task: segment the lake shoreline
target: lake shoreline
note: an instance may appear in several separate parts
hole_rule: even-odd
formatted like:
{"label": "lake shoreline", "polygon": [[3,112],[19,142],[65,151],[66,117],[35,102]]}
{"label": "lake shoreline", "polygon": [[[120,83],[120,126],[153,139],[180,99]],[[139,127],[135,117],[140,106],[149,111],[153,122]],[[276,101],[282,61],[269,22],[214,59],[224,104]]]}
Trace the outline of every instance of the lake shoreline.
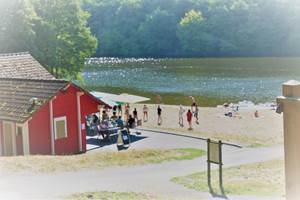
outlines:
{"label": "lake shoreline", "polygon": [[[83,85],[84,86],[81,86],[89,91],[94,91],[111,93],[116,94],[126,93],[134,95],[143,96],[151,99],[151,100],[144,103],[149,104],[154,104],[158,103],[155,100],[157,95],[160,95],[162,100],[161,104],[172,105],[182,105],[187,106],[191,105],[191,101],[190,96],[192,96],[188,94],[174,93],[160,93],[148,92],[130,88],[126,88],[105,86],[101,86]],[[256,105],[259,104],[266,104],[275,102],[275,97],[273,102],[271,101],[256,101],[249,99],[240,98],[232,97],[224,97],[224,98],[208,96],[192,95],[196,100],[201,107],[216,107],[219,105],[223,105],[224,103],[233,104],[237,104],[244,101],[251,102]]]}

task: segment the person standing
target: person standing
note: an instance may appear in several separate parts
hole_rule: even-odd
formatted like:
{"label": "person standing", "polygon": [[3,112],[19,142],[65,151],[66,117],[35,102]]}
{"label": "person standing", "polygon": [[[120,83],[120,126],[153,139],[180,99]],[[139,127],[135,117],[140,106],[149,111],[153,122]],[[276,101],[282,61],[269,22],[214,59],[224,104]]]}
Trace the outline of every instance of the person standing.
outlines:
{"label": "person standing", "polygon": [[192,130],[192,117],[193,115],[190,109],[189,109],[187,113],[187,119],[189,126],[189,130]]}
{"label": "person standing", "polygon": [[158,125],[161,125],[162,123],[162,118],[161,113],[162,115],[162,110],[160,106],[161,105],[158,105],[157,112],[158,118],[158,122],[157,120]]}
{"label": "person standing", "polygon": [[118,111],[118,116],[122,116],[122,105],[120,104],[119,103],[117,107]]}
{"label": "person standing", "polygon": [[144,105],[143,110],[143,118],[144,122],[148,121],[148,109],[147,105]]}
{"label": "person standing", "polygon": [[182,105],[180,105],[179,110],[179,124],[182,128],[184,126],[183,121],[183,115],[185,111]]}
{"label": "person standing", "polygon": [[130,107],[128,103],[125,105],[125,120],[126,122],[129,118],[130,111]]}
{"label": "person standing", "polygon": [[137,120],[138,120],[138,116],[137,109],[135,107],[133,113],[133,118]]}
{"label": "person standing", "polygon": [[196,124],[199,124],[199,115],[198,117],[199,113],[199,109],[197,103],[195,106],[194,116],[196,120]]}
{"label": "person standing", "polygon": [[112,109],[114,117],[115,115],[116,117],[117,111],[117,105],[114,105]]}

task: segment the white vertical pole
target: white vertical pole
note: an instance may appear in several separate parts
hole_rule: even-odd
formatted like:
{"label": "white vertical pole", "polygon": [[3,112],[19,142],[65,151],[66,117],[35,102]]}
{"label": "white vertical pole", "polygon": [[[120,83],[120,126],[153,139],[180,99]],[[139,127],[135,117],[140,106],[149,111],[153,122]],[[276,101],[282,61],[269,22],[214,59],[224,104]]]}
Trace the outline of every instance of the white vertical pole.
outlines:
{"label": "white vertical pole", "polygon": [[83,150],[82,143],[82,139],[81,124],[81,113],[80,98],[83,94],[82,92],[77,92],[77,96],[76,94],[77,100],[77,116],[78,132],[78,138],[79,152],[82,152]]}
{"label": "white vertical pole", "polygon": [[286,199],[289,200],[293,200],[300,199],[300,82],[294,81],[289,81],[283,84],[283,96],[277,98],[277,102],[281,107],[283,112],[284,134],[284,141],[285,161]]}
{"label": "white vertical pole", "polygon": [[53,113],[53,100],[50,100],[49,104],[50,122],[50,130],[51,146],[51,154],[54,155],[55,155],[55,141],[54,132]]}

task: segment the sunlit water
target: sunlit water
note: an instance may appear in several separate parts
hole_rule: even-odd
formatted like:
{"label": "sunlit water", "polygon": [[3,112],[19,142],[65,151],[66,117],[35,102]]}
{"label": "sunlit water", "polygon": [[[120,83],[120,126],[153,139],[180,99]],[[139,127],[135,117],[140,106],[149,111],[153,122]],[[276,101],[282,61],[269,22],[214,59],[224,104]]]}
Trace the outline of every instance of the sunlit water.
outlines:
{"label": "sunlit water", "polygon": [[129,59],[107,58],[95,58],[87,61],[83,75],[86,85],[130,88],[153,93],[177,93],[189,95],[204,96],[219,98],[224,98],[229,97],[241,100],[248,100],[256,102],[262,102],[273,101],[277,96],[281,94],[281,84],[286,81],[292,79],[300,80],[300,58],[236,58],[216,59],[212,58],[206,59]]}

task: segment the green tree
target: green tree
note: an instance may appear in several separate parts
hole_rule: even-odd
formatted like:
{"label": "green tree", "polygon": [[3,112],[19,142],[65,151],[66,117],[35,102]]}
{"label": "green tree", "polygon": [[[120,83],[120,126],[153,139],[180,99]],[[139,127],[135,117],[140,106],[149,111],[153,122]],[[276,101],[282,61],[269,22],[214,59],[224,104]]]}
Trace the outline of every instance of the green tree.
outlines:
{"label": "green tree", "polygon": [[158,57],[162,55],[167,56],[171,55],[177,48],[178,40],[176,36],[176,18],[171,14],[164,10],[157,8],[150,14],[146,16],[146,20],[142,23],[139,28],[139,43],[143,44],[142,49],[145,55]]}
{"label": "green tree", "polygon": [[34,49],[34,44],[35,32],[33,31],[34,21],[36,19],[36,15],[29,1],[25,0],[9,0],[11,1],[4,0],[0,0],[0,53],[16,52],[27,51]]}
{"label": "green tree", "polygon": [[195,55],[209,55],[213,49],[212,50],[212,45],[214,41],[214,37],[209,33],[206,32],[206,30],[205,19],[200,11],[191,10],[183,17],[178,25],[177,32],[178,37],[180,40],[182,47],[187,53]]}
{"label": "green tree", "polygon": [[39,18],[36,20],[34,28],[36,35],[35,45],[38,47],[34,54],[41,63],[48,68],[50,72],[58,78],[62,78],[77,79],[84,66],[85,58],[87,58],[94,54],[97,44],[96,38],[92,35],[90,30],[87,26],[88,13],[82,10],[81,5],[79,0],[66,1],[64,0],[33,0],[35,10]]}

